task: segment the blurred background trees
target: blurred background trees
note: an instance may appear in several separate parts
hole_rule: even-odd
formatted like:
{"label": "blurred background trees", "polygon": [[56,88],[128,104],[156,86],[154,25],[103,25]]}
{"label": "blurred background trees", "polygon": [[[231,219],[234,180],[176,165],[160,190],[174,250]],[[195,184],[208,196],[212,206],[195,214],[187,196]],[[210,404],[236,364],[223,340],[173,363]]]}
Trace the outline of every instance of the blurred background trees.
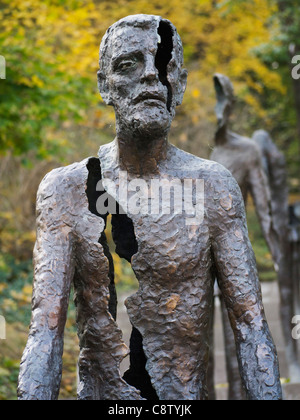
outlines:
{"label": "blurred background trees", "polygon": [[[184,44],[185,65],[189,72],[188,86],[183,105],[179,108],[169,140],[181,148],[204,158],[209,157],[213,143],[216,120],[214,112],[215,96],[212,77],[216,71],[230,76],[234,84],[237,97],[236,111],[232,121],[233,129],[250,138],[254,130],[262,128],[268,130],[279,148],[284,152],[287,159],[291,194],[299,194],[300,124],[300,82],[291,78],[291,57],[300,53],[300,17],[298,0],[151,0],[0,0],[0,54],[7,59],[6,80],[0,80],[0,311],[13,320],[13,312],[18,308],[19,315],[14,321],[28,322],[32,276],[31,258],[35,235],[35,199],[38,186],[44,175],[52,168],[74,162],[96,154],[100,145],[114,139],[114,110],[104,105],[97,89],[98,50],[101,39],[107,28],[117,20],[127,15],[141,13],[158,14],[171,20],[176,26]],[[275,279],[271,258],[261,235],[254,213],[250,208],[248,221],[262,280]],[[117,281],[125,287],[130,287],[131,277],[130,270],[115,256]],[[1,373],[0,369],[0,400],[1,396]]]}

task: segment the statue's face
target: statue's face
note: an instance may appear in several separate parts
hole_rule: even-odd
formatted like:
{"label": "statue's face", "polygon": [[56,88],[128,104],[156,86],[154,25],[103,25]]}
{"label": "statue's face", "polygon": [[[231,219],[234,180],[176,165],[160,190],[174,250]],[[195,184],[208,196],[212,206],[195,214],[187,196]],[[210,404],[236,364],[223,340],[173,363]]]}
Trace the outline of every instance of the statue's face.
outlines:
{"label": "statue's face", "polygon": [[[178,103],[178,92],[179,79],[184,79],[184,92],[186,80],[186,72],[183,78],[180,66],[175,64],[169,66],[172,56],[172,47],[163,45],[155,21],[153,25],[149,25],[145,28],[130,26],[117,27],[111,35],[110,44],[110,61],[107,67],[105,77],[106,102],[113,105],[116,113],[118,134],[135,134],[146,139],[166,135],[169,130],[175,114],[175,108]],[[100,84],[101,90],[101,80],[99,76]]]}
{"label": "statue's face", "polygon": [[118,29],[116,36],[124,42],[120,43],[114,43],[111,65],[111,74],[109,78],[109,85],[112,101],[114,105],[119,123],[139,130],[152,132],[158,130],[164,131],[169,129],[171,122],[171,116],[167,109],[168,91],[167,87],[163,85],[159,79],[158,70],[155,65],[155,59],[158,47],[158,33],[153,29],[142,30],[141,28],[126,27]]}

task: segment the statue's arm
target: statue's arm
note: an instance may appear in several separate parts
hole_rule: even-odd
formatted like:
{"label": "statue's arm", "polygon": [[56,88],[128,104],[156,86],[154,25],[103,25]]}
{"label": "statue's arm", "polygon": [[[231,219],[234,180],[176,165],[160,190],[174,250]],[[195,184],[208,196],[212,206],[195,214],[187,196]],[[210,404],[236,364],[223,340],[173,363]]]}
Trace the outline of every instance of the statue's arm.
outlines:
{"label": "statue's arm", "polygon": [[54,400],[58,398],[61,379],[63,344],[63,338],[70,292],[70,288],[74,273],[74,265],[72,259],[72,245],[70,228],[66,223],[66,215],[62,209],[67,205],[63,202],[67,196],[61,193],[62,184],[60,179],[52,172],[44,179],[40,186],[37,199],[37,238],[34,253],[34,284],[32,306],[32,317],[28,341],[21,362],[18,387],[18,397],[22,400]]}
{"label": "statue's arm", "polygon": [[243,199],[239,188],[234,179],[228,176],[226,180],[219,178],[217,188],[213,194],[213,207],[209,212],[211,216],[211,238],[213,254],[220,288],[224,298],[235,337],[241,377],[249,399],[254,400],[277,400],[282,398],[278,361],[276,351],[265,316],[254,254],[249,240]]}
{"label": "statue's arm", "polygon": [[253,158],[252,160],[248,178],[250,191],[255,205],[257,215],[261,226],[262,232],[272,255],[274,263],[279,265],[281,257],[280,243],[279,238],[276,232],[272,218],[272,212],[271,195],[267,177],[263,169],[261,158],[259,151],[254,149],[253,152]]}

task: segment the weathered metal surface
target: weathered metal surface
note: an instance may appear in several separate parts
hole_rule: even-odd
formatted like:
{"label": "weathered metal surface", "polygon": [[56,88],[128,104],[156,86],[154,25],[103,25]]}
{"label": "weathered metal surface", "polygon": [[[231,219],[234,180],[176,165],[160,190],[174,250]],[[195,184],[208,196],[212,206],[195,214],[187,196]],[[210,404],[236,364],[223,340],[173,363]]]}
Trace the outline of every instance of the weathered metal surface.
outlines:
{"label": "weathered metal surface", "polygon": [[104,230],[105,220],[96,216],[90,211],[86,190],[89,175],[88,171],[89,159],[65,168],[54,170],[44,178],[39,189],[37,203],[37,240],[34,252],[35,275],[32,308],[32,319],[29,338],[21,363],[18,390],[19,399],[49,400],[58,399],[61,377],[62,366],[63,336],[72,281],[75,289],[75,301],[77,308],[77,324],[80,341],[79,371],[80,379],[78,391],[78,399],[140,399],[137,391],[127,385],[120,377],[119,366],[124,357],[128,354],[128,350],[122,340],[122,334],[109,311],[109,288],[111,281],[109,274],[109,262],[99,241]]}

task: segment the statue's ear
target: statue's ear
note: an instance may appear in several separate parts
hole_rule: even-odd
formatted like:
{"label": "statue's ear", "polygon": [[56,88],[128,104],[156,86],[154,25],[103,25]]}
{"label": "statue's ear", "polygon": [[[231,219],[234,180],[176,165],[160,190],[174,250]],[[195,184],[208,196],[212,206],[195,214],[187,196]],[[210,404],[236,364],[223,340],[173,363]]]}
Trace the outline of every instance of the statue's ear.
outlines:
{"label": "statue's ear", "polygon": [[176,104],[178,106],[182,104],[183,98],[187,85],[187,80],[188,72],[186,69],[182,69],[181,72],[179,79]]}
{"label": "statue's ear", "polygon": [[99,70],[97,74],[98,82],[98,88],[101,96],[104,102],[108,105],[112,105],[111,99],[110,96],[109,87],[108,85],[106,76],[103,71]]}

